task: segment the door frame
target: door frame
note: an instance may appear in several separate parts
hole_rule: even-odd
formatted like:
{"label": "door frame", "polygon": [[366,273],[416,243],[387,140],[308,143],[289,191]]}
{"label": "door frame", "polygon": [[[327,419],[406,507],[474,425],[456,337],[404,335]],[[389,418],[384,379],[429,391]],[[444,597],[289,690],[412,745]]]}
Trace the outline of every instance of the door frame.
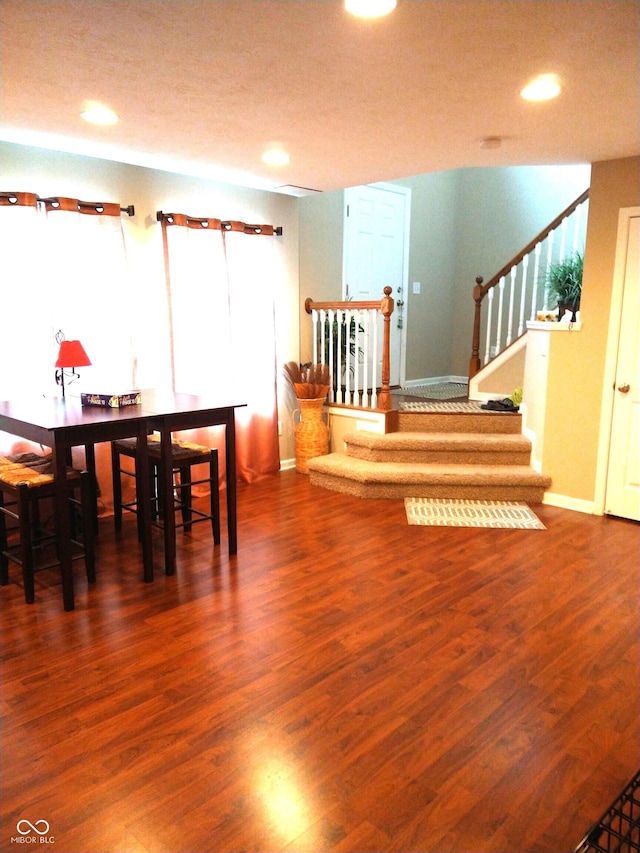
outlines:
{"label": "door frame", "polygon": [[594,498],[594,514],[605,515],[606,494],[612,426],[618,351],[620,344],[620,329],[626,268],[626,261],[631,219],[640,216],[640,207],[628,207],[619,209],[617,236],[608,331],[604,375]]}
{"label": "door frame", "polygon": [[[411,213],[411,188],[398,184],[386,182],[377,182],[364,185],[380,190],[392,192],[404,196],[404,236],[402,282],[404,302],[404,319],[400,337],[399,384],[403,387],[406,377],[406,354],[409,300],[409,260]],[[342,299],[346,300],[347,254],[347,214],[348,194],[346,189],[343,194],[343,220],[345,224],[343,230],[342,275]],[[397,294],[392,294],[394,301],[394,313]],[[350,187],[350,191],[358,187]]]}

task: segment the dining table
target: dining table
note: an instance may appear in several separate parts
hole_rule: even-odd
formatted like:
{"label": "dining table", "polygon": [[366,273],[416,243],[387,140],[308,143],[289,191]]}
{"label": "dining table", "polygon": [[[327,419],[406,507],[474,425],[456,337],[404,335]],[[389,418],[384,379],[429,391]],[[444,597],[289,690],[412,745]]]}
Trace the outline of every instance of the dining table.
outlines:
{"label": "dining table", "polygon": [[[142,534],[143,580],[150,583],[154,577],[148,443],[148,435],[154,431],[160,434],[160,476],[167,494],[171,494],[173,487],[173,469],[171,451],[171,437],[173,432],[212,426],[224,426],[228,548],[230,556],[237,553],[235,410],[247,404],[217,398],[155,389],[138,391],[139,403],[118,407],[83,405],[80,396],[29,396],[0,403],[0,430],[33,441],[51,449],[55,476],[55,518],[58,534],[63,603],[64,609],[70,611],[75,607],[70,518],[67,510],[69,491],[66,470],[73,447],[84,445],[88,469],[95,473],[95,444],[136,437],[139,494],[137,498],[143,515]],[[167,512],[164,519],[164,569],[167,576],[175,573],[176,557],[175,514]]]}

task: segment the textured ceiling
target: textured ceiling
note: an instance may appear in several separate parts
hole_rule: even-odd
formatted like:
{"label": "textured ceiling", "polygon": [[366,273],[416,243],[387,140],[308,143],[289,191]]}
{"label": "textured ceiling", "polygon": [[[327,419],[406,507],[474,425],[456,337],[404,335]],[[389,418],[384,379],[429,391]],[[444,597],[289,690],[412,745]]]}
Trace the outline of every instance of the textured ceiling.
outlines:
{"label": "textured ceiling", "polygon": [[[639,154],[640,6],[637,0],[400,0],[395,13],[374,22],[353,19],[336,0],[6,0],[0,4],[1,71],[0,138],[163,168],[269,189],[288,184],[326,190],[466,166],[584,163]],[[518,92],[535,74],[557,72],[565,88],[554,102],[533,104],[522,101]],[[104,101],[120,115],[120,123],[108,128],[92,128],[78,117],[86,100]],[[270,143],[281,143],[291,156],[285,167],[266,167],[259,158]],[[503,137],[500,149],[484,150],[478,142],[483,136]]]}

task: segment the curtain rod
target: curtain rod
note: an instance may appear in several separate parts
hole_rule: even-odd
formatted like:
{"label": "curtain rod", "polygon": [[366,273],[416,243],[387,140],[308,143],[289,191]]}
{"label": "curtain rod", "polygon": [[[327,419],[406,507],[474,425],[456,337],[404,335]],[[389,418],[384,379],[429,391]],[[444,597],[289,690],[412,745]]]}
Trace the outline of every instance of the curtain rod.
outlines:
{"label": "curtain rod", "polygon": [[[92,208],[99,213],[106,203],[96,202],[87,202],[78,200],[78,207],[87,207]],[[54,206],[58,203],[59,205],[59,200],[57,197],[43,198],[37,197],[37,203],[48,203]],[[135,215],[135,209],[134,205],[129,205],[125,207],[120,206],[120,211],[127,214],[130,218]]]}
{"label": "curtain rod", "polygon": [[[0,198],[6,199],[11,204],[17,204],[20,196],[30,195],[33,198],[32,194],[22,193],[0,192]],[[77,199],[78,207],[87,207],[92,208],[98,212],[108,203],[94,202],[84,202]],[[55,202],[59,203],[58,197],[43,198],[35,196],[36,203],[48,203],[55,207]],[[130,217],[135,215],[135,209],[134,205],[129,205],[125,207],[120,207],[120,211],[127,214]]]}
{"label": "curtain rod", "polygon": [[[197,223],[203,225],[203,227],[208,227],[210,217],[192,217],[184,215],[185,220],[189,223]],[[173,218],[176,214],[166,213],[160,210],[156,212],[156,218],[159,223],[166,219],[171,225]],[[249,224],[243,223],[245,228],[258,234],[264,226],[260,225]],[[234,224],[230,221],[220,220],[220,228],[226,230],[230,230]],[[283,226],[268,226],[272,227],[274,236],[283,236]]]}

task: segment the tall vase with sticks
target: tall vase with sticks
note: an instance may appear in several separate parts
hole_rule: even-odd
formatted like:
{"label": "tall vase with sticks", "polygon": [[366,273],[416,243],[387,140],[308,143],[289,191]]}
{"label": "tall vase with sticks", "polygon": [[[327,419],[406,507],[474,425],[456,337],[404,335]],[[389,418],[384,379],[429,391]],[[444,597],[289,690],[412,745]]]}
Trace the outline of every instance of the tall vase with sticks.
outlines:
{"label": "tall vase with sticks", "polygon": [[295,392],[299,407],[299,420],[295,428],[295,446],[296,470],[300,473],[308,474],[308,459],[327,454],[329,449],[329,433],[328,428],[322,417],[322,410],[330,385],[329,370],[327,365],[317,364],[299,365],[293,361],[284,365],[284,370]]}

